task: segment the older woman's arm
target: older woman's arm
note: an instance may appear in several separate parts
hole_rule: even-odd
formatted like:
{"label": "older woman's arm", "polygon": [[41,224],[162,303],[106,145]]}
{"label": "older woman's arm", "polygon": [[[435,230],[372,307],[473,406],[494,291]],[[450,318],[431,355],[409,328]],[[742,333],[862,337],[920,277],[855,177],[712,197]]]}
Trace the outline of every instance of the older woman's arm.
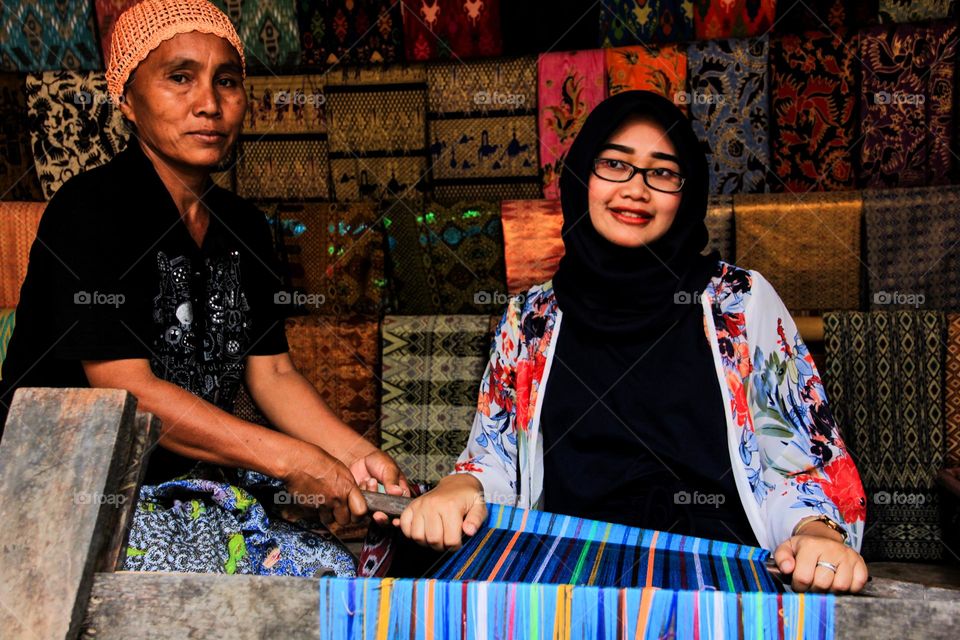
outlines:
{"label": "older woman's arm", "polygon": [[83,367],[91,387],[126,389],[137,397],[139,408],[161,418],[160,445],[182,456],[226,466],[250,469],[284,480],[290,493],[324,497],[315,501],[332,510],[337,521],[344,524],[350,521],[351,514],[358,517],[366,514],[366,505],[350,471],[338,460],[316,445],[298,438],[241,420],[178,386],[155,377],[146,358],[102,361],[83,361]]}

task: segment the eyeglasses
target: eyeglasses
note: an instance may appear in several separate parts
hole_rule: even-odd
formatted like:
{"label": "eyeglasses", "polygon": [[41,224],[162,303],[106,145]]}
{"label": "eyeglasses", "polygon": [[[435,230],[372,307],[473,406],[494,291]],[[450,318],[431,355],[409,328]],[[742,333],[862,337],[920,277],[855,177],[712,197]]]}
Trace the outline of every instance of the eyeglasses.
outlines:
{"label": "eyeglasses", "polygon": [[599,157],[595,159],[593,173],[601,179],[613,182],[629,182],[637,173],[641,174],[646,185],[653,190],[668,193],[675,193],[680,192],[685,181],[684,177],[674,171],[663,168],[640,168],[620,160]]}

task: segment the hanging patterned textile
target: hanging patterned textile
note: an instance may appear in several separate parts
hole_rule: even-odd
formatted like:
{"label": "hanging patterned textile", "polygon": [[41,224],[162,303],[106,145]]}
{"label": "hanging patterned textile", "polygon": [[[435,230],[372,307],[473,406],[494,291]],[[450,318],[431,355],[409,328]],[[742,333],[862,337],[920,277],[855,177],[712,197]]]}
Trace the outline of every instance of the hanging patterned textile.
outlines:
{"label": "hanging patterned textile", "polygon": [[17,73],[0,73],[0,148],[3,152],[0,156],[0,200],[20,201],[43,200],[43,195],[34,165],[27,123],[27,108],[25,76]]}
{"label": "hanging patterned textile", "polygon": [[629,90],[647,90],[660,94],[677,104],[686,113],[691,97],[686,93],[687,65],[686,47],[681,48],[676,45],[665,45],[655,48],[642,45],[604,49],[608,91],[609,96]]}
{"label": "hanging patterned textile", "polygon": [[734,195],[733,206],[736,235],[737,263],[740,267],[757,270],[770,281],[790,311],[815,311],[860,308],[861,225],[863,202],[859,192],[823,193],[814,192],[805,195],[791,194]]}
{"label": "hanging patterned textile", "polygon": [[709,200],[705,222],[708,230],[709,238],[707,247],[703,250],[705,254],[715,250],[719,252],[721,260],[733,262],[735,256],[734,249],[734,237],[733,196],[711,196]]}
{"label": "hanging patterned textile", "polygon": [[940,23],[933,25],[900,25],[875,27],[861,31],[859,56],[865,68],[861,95],[862,141],[860,163],[860,184],[872,188],[924,186],[950,183],[956,167],[952,146],[954,133],[953,100],[957,29],[954,23]]}
{"label": "hanging patterned textile", "polygon": [[863,191],[866,240],[866,258],[871,310],[901,309],[960,310],[960,247],[955,242],[960,235],[960,218],[956,215],[960,207],[960,187],[943,186],[911,189],[869,190]]}
{"label": "hanging patterned textile", "polygon": [[870,498],[862,554],[868,561],[895,560],[940,560],[943,552],[938,491],[934,485],[937,472],[943,467],[945,448],[944,403],[944,345],[947,337],[944,314],[936,312],[900,311],[892,312],[849,312],[824,314],[827,371],[823,374],[827,392],[838,424],[857,459],[864,487]]}
{"label": "hanging patterned textile", "polygon": [[319,581],[319,627],[323,638],[340,639],[401,637],[472,638],[508,637],[599,638],[754,638],[833,638],[835,597],[830,595],[783,593],[763,565],[769,554],[762,549],[539,512],[488,503],[487,523],[428,580],[326,579]]}
{"label": "hanging patterned textile", "polygon": [[109,64],[111,48],[111,38],[115,23],[118,18],[124,11],[140,1],[141,0],[95,0],[95,7],[97,23],[100,39],[101,48],[105,64]]}
{"label": "hanging patterned textile", "polygon": [[380,368],[379,323],[377,318],[313,316],[287,319],[286,332],[291,360],[299,373],[316,388],[333,413],[354,430],[376,446],[380,446],[379,374]]}
{"label": "hanging patterned textile", "polygon": [[513,188],[540,191],[537,130],[536,61],[533,57],[505,60],[429,64],[427,70],[428,126],[432,194],[439,187],[449,202],[451,190],[458,192],[459,200],[480,198],[498,201]]}
{"label": "hanging patterned textile", "polygon": [[423,68],[416,69],[419,81],[390,84],[369,84],[365,82],[328,83],[326,89],[333,197],[340,201],[375,200],[403,197],[422,191],[426,171],[426,86]]}
{"label": "hanging patterned textile", "polygon": [[845,32],[876,24],[878,20],[878,0],[868,0],[854,3],[844,0],[805,0],[801,2],[778,2],[776,8],[777,18],[773,27],[774,33],[802,33],[808,31],[819,31],[827,29],[834,32]]}
{"label": "hanging patterned textile", "polygon": [[0,309],[0,380],[2,380],[2,364],[5,358],[8,344],[15,326],[15,309],[11,308]]}
{"label": "hanging patterned textile", "polygon": [[381,449],[392,457],[410,480],[419,483],[435,483],[453,471],[455,461],[466,445],[476,409],[479,383],[488,360],[492,335],[491,326],[492,315],[388,316],[383,319],[382,330],[383,349]]}
{"label": "hanging patterned textile", "polygon": [[26,79],[27,117],[37,174],[45,196],[48,201],[64,182],[78,173],[104,164],[124,148],[130,135],[119,111],[109,103],[104,72],[57,72],[50,71],[40,74],[29,74]]}
{"label": "hanging patterned textile", "polygon": [[35,239],[38,226],[46,205],[46,202],[23,202],[1,201],[0,206],[0,308],[16,307],[19,301],[20,289],[26,276],[30,251]]}
{"label": "hanging patterned textile", "polygon": [[693,39],[694,33],[692,3],[686,0],[615,0],[608,2],[604,2],[600,14],[599,46],[610,47],[650,43],[662,43],[688,41]]}
{"label": "hanging patterned textile", "polygon": [[768,129],[770,125],[768,56],[770,40],[765,36],[757,39],[703,41],[690,44],[686,53],[689,66],[690,87],[686,96],[693,128],[708,150],[707,157],[710,164],[710,192],[715,194],[726,193],[760,193],[768,191],[767,173],[770,162]]}
{"label": "hanging patterned textile", "polygon": [[606,82],[603,50],[544,53],[538,57],[538,128],[540,140],[540,161],[542,169],[543,197],[550,199],[559,199],[559,177],[564,157],[587,116],[605,97]]}
{"label": "hanging patterned textile", "polygon": [[407,61],[425,61],[439,58],[461,60],[470,58],[499,56],[504,51],[500,28],[500,0],[402,0],[403,22],[406,57]]}
{"label": "hanging patterned textile", "polygon": [[[503,229],[506,278],[508,291],[512,294],[524,293],[532,286],[546,282],[552,278],[565,251],[561,234],[563,219],[560,200],[511,200],[501,202],[501,214]],[[583,222],[589,224],[589,219]]]}
{"label": "hanging patterned textile", "polygon": [[770,45],[771,76],[770,131],[772,162],[771,189],[778,192],[836,191],[855,188],[854,147],[858,139],[857,99],[860,89],[857,35],[842,37],[824,33],[809,33],[804,35],[786,35],[772,39]]}
{"label": "hanging patterned textile", "polygon": [[393,313],[411,315],[476,313],[488,315],[499,313],[506,302],[502,230],[498,203],[482,202],[462,202],[447,207],[432,203],[425,205],[411,204],[400,201],[385,213],[384,221],[388,234],[388,280],[392,290]]}
{"label": "hanging patterned textile", "polygon": [[729,0],[722,2],[712,2],[708,0],[693,0],[694,31],[697,40],[710,40],[724,38],[739,38],[760,36],[766,34],[774,24],[777,4],[776,0]]}
{"label": "hanging patterned textile", "polygon": [[960,466],[960,314],[952,313],[947,315],[948,328],[947,334],[945,373],[945,433],[946,449],[944,457],[944,466],[948,468]]}
{"label": "hanging patterned textile", "polygon": [[548,12],[540,2],[519,2],[514,0],[500,3],[500,12],[505,56],[536,54],[549,51],[576,51],[594,48],[597,43],[597,27],[601,13],[610,1],[592,3],[581,0],[551,0]]}
{"label": "hanging patterned textile", "polygon": [[84,0],[36,0],[29,2],[0,2],[0,69],[8,71],[39,72],[49,70],[89,70],[102,69],[103,65],[97,40],[94,35],[96,30],[92,3]]}
{"label": "hanging patterned textile", "polygon": [[294,68],[300,63],[300,39],[296,10],[297,0],[210,0],[216,5],[230,18],[243,44],[248,70],[266,70],[277,72]]}
{"label": "hanging patterned textile", "polygon": [[324,69],[351,64],[365,65],[395,62],[401,58],[403,41],[401,9],[399,3],[388,0],[327,0],[323,2],[297,2],[297,8],[301,39],[301,60],[303,66]]}
{"label": "hanging patterned textile", "polygon": [[955,15],[955,0],[879,0],[879,15],[882,22],[887,23],[908,23],[952,17]]}

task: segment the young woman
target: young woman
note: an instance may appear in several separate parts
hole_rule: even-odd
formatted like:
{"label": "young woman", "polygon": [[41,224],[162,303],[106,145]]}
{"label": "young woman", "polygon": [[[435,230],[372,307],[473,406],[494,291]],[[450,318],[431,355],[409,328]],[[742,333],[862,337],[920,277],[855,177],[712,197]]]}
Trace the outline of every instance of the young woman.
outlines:
{"label": "young woman", "polygon": [[607,99],[589,115],[566,157],[561,179],[565,255],[554,279],[512,300],[499,325],[470,438],[453,474],[409,506],[397,523],[408,537],[437,549],[454,548],[484,522],[484,500],[769,548],[796,590],[859,591],[868,575],[859,551],[866,503],[859,477],[838,433],[813,361],[783,303],[762,275],[701,254],[707,242],[708,168],[704,152],[688,120],[671,102],[651,92],[629,91]]}

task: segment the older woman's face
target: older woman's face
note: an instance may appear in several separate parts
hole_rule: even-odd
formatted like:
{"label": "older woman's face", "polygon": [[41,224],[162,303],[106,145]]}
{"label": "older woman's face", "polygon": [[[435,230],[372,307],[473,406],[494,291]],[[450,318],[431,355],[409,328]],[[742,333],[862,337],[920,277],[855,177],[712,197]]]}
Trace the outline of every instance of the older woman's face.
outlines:
{"label": "older woman's face", "polygon": [[164,42],[150,53],[136,69],[121,108],[125,116],[135,124],[140,138],[169,162],[188,168],[213,168],[226,159],[240,132],[247,104],[242,81],[241,59],[235,49],[224,39],[212,34],[191,32],[178,35]]}
{"label": "older woman's face", "polygon": [[[610,182],[592,173],[588,185],[588,195],[590,219],[596,230],[608,241],[624,247],[637,247],[649,244],[665,235],[674,221],[681,199],[681,193],[670,193],[654,190],[647,186],[641,174],[637,173],[627,182]],[[612,161],[622,161],[641,168],[658,168],[680,173],[680,167],[673,144],[660,126],[648,120],[629,119],[616,129],[597,156]]]}

